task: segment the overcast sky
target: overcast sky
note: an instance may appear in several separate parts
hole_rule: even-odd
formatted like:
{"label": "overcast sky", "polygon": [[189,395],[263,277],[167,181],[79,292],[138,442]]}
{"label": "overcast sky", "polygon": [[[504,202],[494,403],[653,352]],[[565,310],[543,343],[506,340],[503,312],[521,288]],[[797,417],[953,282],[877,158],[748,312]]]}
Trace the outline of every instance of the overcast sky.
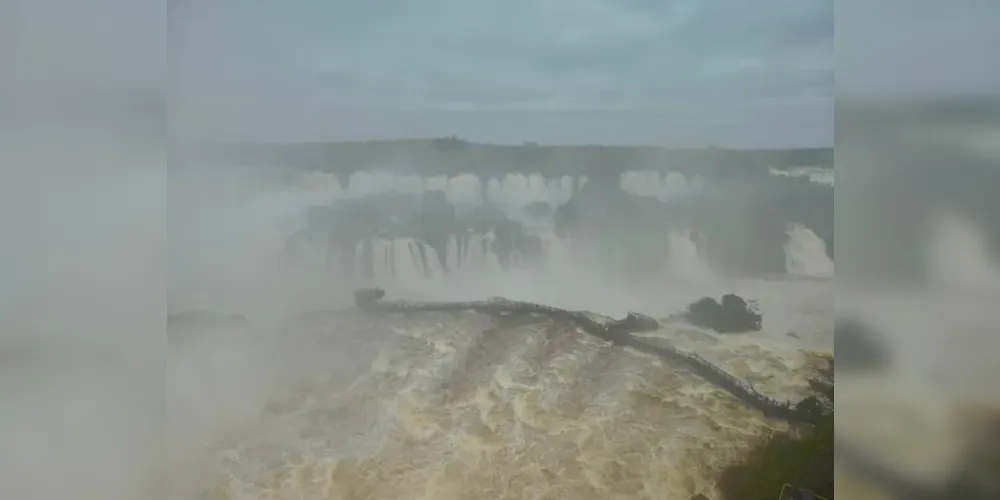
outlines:
{"label": "overcast sky", "polygon": [[[173,134],[273,140],[333,140],[451,135],[496,142],[627,143],[745,147],[830,144],[833,136],[834,28],[832,0],[171,0],[169,23],[160,0],[24,0],[0,4],[0,126],[10,126],[11,107],[26,109],[49,103],[51,95],[87,95],[87,107],[123,96],[134,96],[142,113],[149,103],[171,102]],[[1000,64],[995,63],[1000,42],[1000,0],[836,0],[836,82],[839,97],[849,92],[897,97],[932,94],[995,94],[1000,87]]]}
{"label": "overcast sky", "polygon": [[833,0],[393,0],[216,0],[178,2],[171,21],[179,117],[187,117],[204,134],[287,140],[312,139],[359,139],[451,135],[492,142],[593,143],[636,143],[672,145],[754,147],[832,144],[833,130]]}

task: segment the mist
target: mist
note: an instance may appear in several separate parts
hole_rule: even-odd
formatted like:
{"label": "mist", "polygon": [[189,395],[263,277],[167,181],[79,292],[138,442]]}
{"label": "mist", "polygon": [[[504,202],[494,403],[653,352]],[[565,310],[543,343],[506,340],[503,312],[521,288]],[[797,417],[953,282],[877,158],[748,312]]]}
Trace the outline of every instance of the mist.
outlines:
{"label": "mist", "polygon": [[[148,127],[152,116],[137,122],[142,110],[130,116],[76,112],[49,107],[27,127],[8,127],[2,141],[2,162],[13,167],[2,173],[2,226],[5,232],[2,259],[4,283],[0,290],[4,397],[1,431],[5,445],[0,457],[0,495],[21,498],[132,498],[145,489],[160,457],[165,349],[164,309],[165,179],[162,161],[150,147],[155,144],[125,124]],[[5,116],[23,125],[25,115]]]}
{"label": "mist", "polygon": [[[604,192],[594,180],[511,172],[499,163],[491,179],[471,173],[446,176],[422,174],[418,164],[400,156],[382,171],[358,171],[345,178],[328,173],[305,170],[275,176],[265,168],[218,164],[192,164],[171,170],[169,182],[168,302],[171,315],[196,310],[245,316],[249,326],[242,331],[184,333],[174,328],[169,363],[172,487],[200,491],[219,481],[208,465],[218,458],[202,446],[262,439],[278,448],[299,446],[260,429],[262,411],[311,387],[371,383],[394,348],[402,349],[409,337],[367,330],[359,337],[351,291],[375,286],[402,300],[463,301],[502,297],[619,317],[632,310],[660,317],[676,314],[699,297],[738,293],[757,301],[765,312],[765,332],[744,338],[751,345],[777,345],[787,332],[800,332],[802,348],[821,349],[832,346],[830,317],[823,317],[833,291],[815,285],[829,282],[833,267],[824,241],[803,225],[777,226],[771,241],[752,220],[733,217],[787,185],[793,191],[810,181],[772,174],[754,185],[638,170],[625,173]],[[729,269],[723,256],[755,250],[776,260],[777,267]],[[324,451],[338,457],[364,456],[365,451],[344,445]],[[419,322],[399,327],[422,331]],[[330,430],[346,424],[331,419]]]}
{"label": "mist", "polygon": [[[468,262],[466,272],[432,278],[402,268],[412,255],[392,255],[396,273],[344,276],[328,272],[329,243],[352,245],[352,265],[359,246],[318,231],[320,241],[301,244],[305,258],[289,258],[296,234],[310,229],[309,209],[338,201],[362,206],[381,194],[378,204],[405,214],[413,199],[390,200],[392,193],[421,198],[438,191],[457,212],[473,215],[483,204],[479,175],[427,175],[405,154],[384,169],[353,173],[348,187],[327,173],[290,168],[279,162],[264,166],[204,164],[184,158],[182,145],[164,138],[202,140],[196,121],[184,115],[190,89],[182,88],[167,100],[166,63],[163,42],[138,43],[163,15],[125,4],[83,8],[59,2],[38,2],[13,9],[0,25],[4,81],[0,91],[0,160],[7,166],[0,177],[0,227],[4,228],[0,298],[3,385],[0,418],[0,496],[5,498],[107,500],[142,498],[188,499],[217,483],[218,448],[258,436],[268,405],[333,380],[348,383],[369,372],[386,345],[401,344],[400,335],[376,331],[357,335],[357,317],[340,324],[339,313],[353,308],[349,293],[357,287],[379,285],[406,299],[472,299],[500,295],[617,315],[634,308],[657,314],[674,313],[695,297],[733,291],[755,296],[769,311],[769,330],[813,329],[814,319],[770,294],[770,285],[742,278],[756,270],[785,272],[783,251],[740,263],[741,243],[703,243],[693,222],[649,230],[642,208],[636,220],[606,208],[637,197],[660,203],[679,203],[727,190],[704,179],[657,175],[640,168],[627,173],[610,194],[598,194],[579,210],[581,237],[555,234],[554,213],[595,181],[584,176],[553,178],[531,172],[507,176],[500,161],[484,192],[502,217],[538,237],[544,258],[533,261],[525,255],[503,265],[496,249],[438,253],[439,261]],[[645,142],[653,127],[643,126],[643,139],[610,136],[599,112],[587,125],[589,139],[555,127],[535,126],[536,133],[573,144],[603,137],[618,143]],[[275,112],[254,115],[254,123],[271,123],[270,133],[295,121],[300,136],[329,137],[328,129],[304,117]],[[194,311],[241,317],[247,321],[186,327],[168,323],[170,317]],[[247,124],[247,116],[228,115],[223,106],[201,111],[219,130]],[[316,312],[330,319],[318,332],[289,326]],[[367,128],[366,136],[387,136],[372,120],[338,128]],[[607,221],[625,238],[605,248]],[[627,269],[633,257],[628,245],[648,256],[637,269]],[[683,130],[677,140],[701,144],[705,138]],[[552,213],[530,214],[524,208],[542,201]],[[783,222],[779,239],[760,238],[779,249],[785,243]],[[765,199],[763,190],[741,189],[748,199]],[[479,121],[476,134],[488,139],[492,128]],[[519,143],[510,129],[496,142]],[[489,240],[489,230],[473,230],[480,243]],[[816,292],[805,300],[823,304],[825,292]],[[435,126],[444,135],[460,119]],[[418,238],[382,232],[383,240]],[[575,118],[559,116],[550,123],[571,123]],[[383,227],[360,225],[377,234]]]}
{"label": "mist", "polygon": [[[377,285],[407,299],[468,300],[499,295],[618,316],[631,309],[662,315],[676,312],[699,296],[735,292],[754,297],[768,312],[769,331],[822,330],[808,311],[828,301],[827,293],[802,290],[805,304],[788,305],[770,282],[751,280],[718,264],[695,225],[648,225],[660,209],[706,196],[756,199],[755,190],[669,175],[657,184],[650,173],[628,173],[609,194],[598,193],[579,210],[579,225],[561,236],[554,226],[557,211],[593,181],[510,174],[489,181],[486,196],[498,215],[538,236],[543,251],[536,262],[523,256],[505,268],[494,248],[441,253],[439,260],[465,261],[464,272],[431,276],[400,269],[413,255],[392,255],[398,272],[372,276],[331,274],[328,267],[329,233],[303,245],[307,259],[288,257],[297,233],[310,230],[310,208],[359,204],[403,212],[436,192],[460,214],[485,214],[477,175],[446,177],[356,173],[346,190],[333,175],[305,171],[286,178],[264,169],[225,165],[175,165],[168,168],[156,154],[156,141],[135,139],[136,129],[108,118],[105,126],[84,133],[64,119],[57,125],[43,122],[30,134],[9,136],[4,158],[23,169],[4,176],[3,216],[10,244],[4,245],[4,352],[17,362],[4,362],[7,408],[4,415],[3,494],[13,498],[191,498],[211,484],[215,447],[255,434],[267,405],[311,384],[350,381],[369,370],[380,349],[399,340],[383,336],[341,335],[335,318],[319,335],[287,327],[305,312],[351,310],[350,292],[357,287]],[[165,317],[201,310],[245,317],[245,326],[167,328]],[[398,237],[375,225],[364,227],[386,240],[410,238],[403,223]],[[525,208],[538,201],[550,205],[550,212],[531,215]],[[469,226],[454,234],[471,231],[485,244],[490,232]],[[611,227],[620,240],[606,248]],[[781,249],[788,241],[784,234],[772,244]],[[710,218],[697,221],[707,227],[716,221]]]}

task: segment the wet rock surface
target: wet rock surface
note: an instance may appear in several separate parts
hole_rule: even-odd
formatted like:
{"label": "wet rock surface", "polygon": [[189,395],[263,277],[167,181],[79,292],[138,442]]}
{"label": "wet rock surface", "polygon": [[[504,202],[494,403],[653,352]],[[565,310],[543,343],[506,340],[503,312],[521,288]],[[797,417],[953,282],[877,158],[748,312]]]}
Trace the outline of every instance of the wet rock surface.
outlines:
{"label": "wet rock surface", "polygon": [[355,303],[358,308],[363,310],[374,306],[376,302],[385,296],[384,290],[376,288],[368,288],[366,289],[360,289],[353,292]]}
{"label": "wet rock surface", "polygon": [[620,328],[633,332],[644,332],[655,331],[660,328],[660,324],[657,320],[650,316],[635,312],[629,312],[626,317],[613,323],[614,326]]}

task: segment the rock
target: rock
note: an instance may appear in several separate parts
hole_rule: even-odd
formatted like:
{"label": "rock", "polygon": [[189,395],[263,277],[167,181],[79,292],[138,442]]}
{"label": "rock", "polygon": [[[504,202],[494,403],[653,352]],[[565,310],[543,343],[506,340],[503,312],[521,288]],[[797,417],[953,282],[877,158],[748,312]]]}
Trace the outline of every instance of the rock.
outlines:
{"label": "rock", "polygon": [[629,332],[642,332],[655,331],[659,329],[660,325],[658,321],[650,316],[635,312],[629,312],[626,317],[613,323],[614,327],[622,329]]}
{"label": "rock", "polygon": [[353,292],[355,303],[358,308],[364,310],[372,307],[385,296],[385,291],[378,288],[369,288],[365,289],[360,289]]}
{"label": "rock", "polygon": [[732,333],[754,331],[759,331],[762,326],[762,317],[757,310],[756,304],[749,302],[735,294],[727,294],[722,297],[721,303],[710,297],[704,297],[690,304],[683,316],[685,320],[695,325],[710,329],[720,333]]}
{"label": "rock", "polygon": [[796,410],[818,416],[823,415],[826,409],[825,405],[815,396],[809,396],[799,402],[795,405]]}

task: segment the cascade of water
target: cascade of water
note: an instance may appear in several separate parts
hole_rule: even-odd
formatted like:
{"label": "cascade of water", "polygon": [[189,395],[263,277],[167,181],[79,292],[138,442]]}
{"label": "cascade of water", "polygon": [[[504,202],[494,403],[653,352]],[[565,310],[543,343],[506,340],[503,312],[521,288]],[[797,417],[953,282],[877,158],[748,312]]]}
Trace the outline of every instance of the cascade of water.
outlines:
{"label": "cascade of water", "polygon": [[670,275],[687,279],[709,279],[713,274],[703,255],[703,252],[695,240],[700,239],[700,235],[695,235],[691,230],[671,231],[667,236],[668,264],[668,271]]}
{"label": "cascade of water", "polygon": [[496,237],[494,233],[490,232],[486,234],[472,234],[467,237],[467,245],[459,269],[462,274],[483,274],[490,275],[502,272],[502,267],[499,257],[493,252],[492,247]]}
{"label": "cascade of water", "polygon": [[927,247],[927,266],[931,279],[944,286],[995,285],[1000,279],[1000,270],[990,251],[989,244],[980,228],[970,220],[953,214],[941,213],[930,220],[930,236]]}
{"label": "cascade of water", "polygon": [[831,277],[834,273],[834,263],[827,254],[825,242],[812,231],[800,224],[792,224],[786,230],[787,240],[784,246],[786,269],[789,274],[818,277]]}
{"label": "cascade of water", "polygon": [[[409,281],[448,275],[464,275],[470,277],[496,276],[528,264],[518,248],[508,249],[506,239],[500,248],[495,234],[456,233],[448,237],[444,246],[436,251],[422,241],[395,236],[363,240],[341,257],[338,249],[307,249],[298,241],[289,241],[287,261],[295,261],[295,273],[309,275],[301,270],[308,265],[324,267],[334,274],[349,273],[353,261],[354,274],[383,282],[388,280]],[[357,172],[345,189],[329,179],[336,179],[326,174],[308,174],[302,182],[316,188],[311,191],[317,201],[321,190],[327,198],[341,191],[348,198],[367,196],[378,192],[421,193],[437,189],[445,193],[445,198],[456,205],[456,212],[459,217],[470,214],[479,205],[481,179],[474,175],[442,176],[423,179],[413,176]],[[528,219],[523,209],[527,204],[543,201],[553,206],[570,197],[575,183],[584,180],[567,176],[547,179],[538,175],[513,173],[489,180],[489,199],[512,220]],[[666,240],[666,271],[670,276],[701,280],[712,278],[715,274],[706,257],[703,234],[688,230],[669,233]],[[791,274],[815,276],[832,276],[834,263],[827,257],[824,244],[812,231],[799,225],[789,226],[784,247],[786,270]],[[699,178],[689,180],[679,173],[662,174],[654,171],[625,173],[622,177],[623,188],[663,199],[684,194],[698,188]],[[541,266],[545,271],[569,276],[569,243],[549,234],[543,241],[544,250]],[[551,218],[536,217],[522,222],[530,231],[540,235],[550,230]],[[609,263],[607,258],[595,258],[592,268],[610,271],[628,263]],[[658,254],[650,257],[654,262],[662,259],[662,250],[649,250]],[[580,259],[588,256],[589,250],[584,248],[575,252]],[[312,247],[318,245],[311,236],[306,239]],[[405,217],[395,222],[405,222]]]}

